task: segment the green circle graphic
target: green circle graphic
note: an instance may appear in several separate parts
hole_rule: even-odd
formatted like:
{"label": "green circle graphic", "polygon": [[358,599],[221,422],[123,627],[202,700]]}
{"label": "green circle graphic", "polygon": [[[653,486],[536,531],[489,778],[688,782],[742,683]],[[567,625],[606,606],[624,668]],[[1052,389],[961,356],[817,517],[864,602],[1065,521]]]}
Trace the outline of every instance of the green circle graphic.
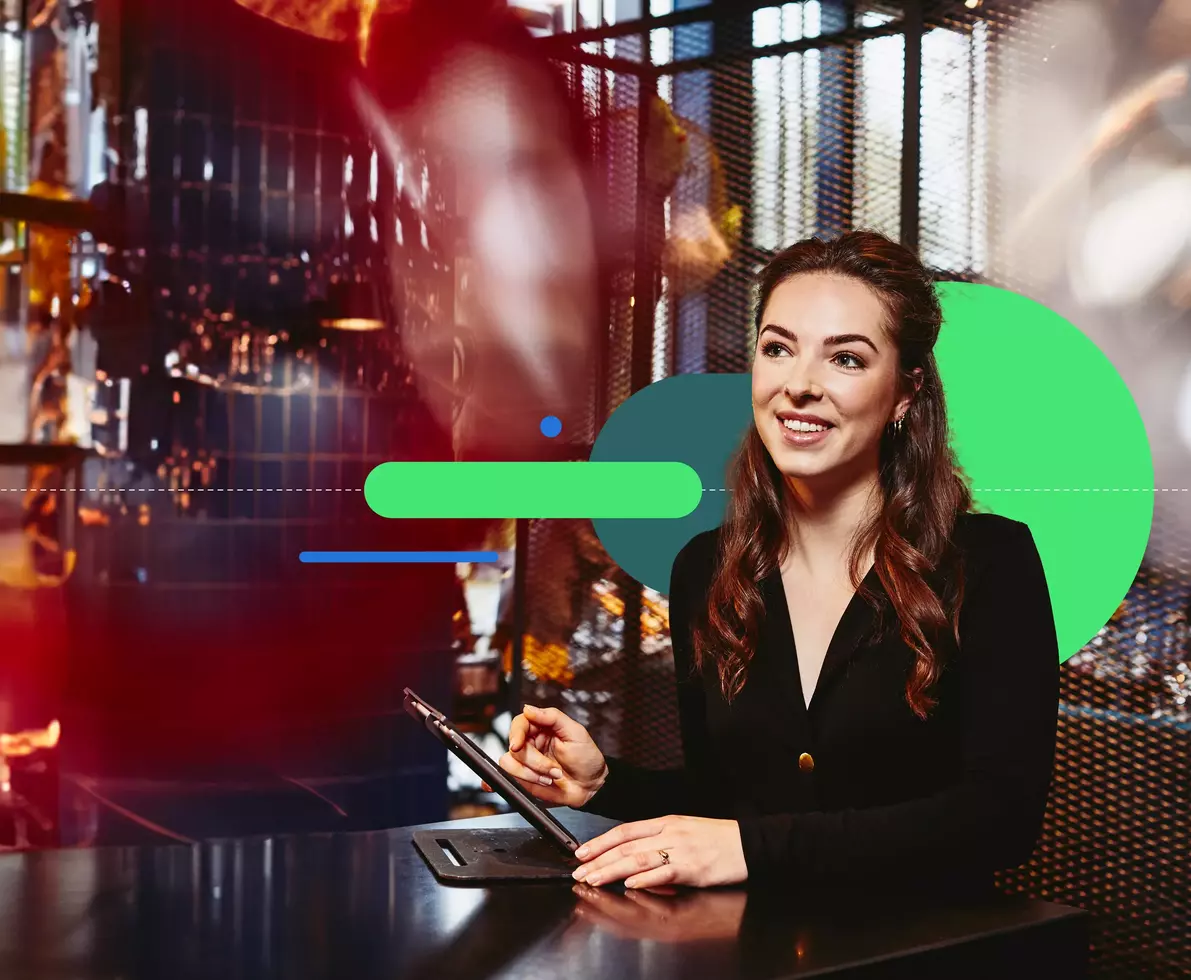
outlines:
{"label": "green circle graphic", "polygon": [[970,479],[977,507],[1029,524],[1043,561],[1051,592],[1062,661],[1075,654],[1110,619],[1134,582],[1152,527],[1155,494],[1152,456],[1142,417],[1128,388],[1114,366],[1085,334],[1047,307],[1019,294],[987,285],[948,282],[938,287],[945,324],[935,348],[945,388],[956,454]]}
{"label": "green circle graphic", "polygon": [[[1056,313],[1026,297],[987,284],[947,283],[938,285],[945,321],[935,351],[944,384],[956,456],[971,480],[976,508],[1027,523],[1030,527],[1047,573],[1062,661],[1082,648],[1112,616],[1134,581],[1150,535],[1155,497],[1153,464],[1147,435],[1134,399],[1114,366],[1086,335]],[[682,375],[654,383],[625,401],[602,428],[591,455],[592,460],[684,461],[703,478],[703,500],[693,513],[681,519],[601,519],[592,522],[608,553],[628,573],[660,593],[668,591],[670,567],[677,552],[694,534],[722,523],[726,498],[725,468],[752,419],[749,375]],[[657,433],[665,433],[666,446],[659,449]]]}

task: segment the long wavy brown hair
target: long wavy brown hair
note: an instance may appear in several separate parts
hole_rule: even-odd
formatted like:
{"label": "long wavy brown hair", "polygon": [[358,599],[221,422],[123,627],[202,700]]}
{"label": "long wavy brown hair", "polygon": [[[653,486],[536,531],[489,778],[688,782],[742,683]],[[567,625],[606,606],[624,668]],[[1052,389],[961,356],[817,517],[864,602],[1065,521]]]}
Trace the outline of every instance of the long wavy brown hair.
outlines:
{"label": "long wavy brown hair", "polygon": [[[905,684],[907,704],[923,720],[937,702],[931,692],[940,677],[949,640],[959,644],[958,620],[964,590],[962,560],[952,538],[957,517],[971,508],[971,491],[951,449],[944,393],[933,350],[943,319],[932,276],[911,250],[875,232],[855,230],[830,241],[809,238],[779,252],[758,274],[754,335],[758,335],[769,296],[778,285],[798,275],[827,272],[865,283],[880,298],[887,315],[886,329],[898,351],[900,372],[912,392],[914,368],[922,369],[920,384],[904,417],[900,434],[887,425],[879,448],[879,480],[883,505],[853,533],[848,565],[853,585],[878,613],[878,640],[888,634],[894,623],[917,658]],[[749,429],[729,469],[730,498],[720,535],[719,561],[706,606],[701,603],[693,625],[694,668],[699,671],[708,660],[714,662],[725,698],[731,701],[744,685],[764,614],[761,582],[781,565],[792,546],[789,533],[788,488],[754,424]],[[860,565],[870,549],[888,600],[864,586]]]}

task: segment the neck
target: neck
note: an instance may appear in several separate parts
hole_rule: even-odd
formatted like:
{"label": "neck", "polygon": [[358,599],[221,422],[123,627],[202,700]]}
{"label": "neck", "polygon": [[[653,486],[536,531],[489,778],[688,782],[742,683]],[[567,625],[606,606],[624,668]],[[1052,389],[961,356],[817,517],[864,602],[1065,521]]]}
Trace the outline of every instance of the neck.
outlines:
{"label": "neck", "polygon": [[874,514],[881,501],[881,490],[877,474],[874,470],[859,478],[831,483],[788,478],[786,482],[791,546],[789,559],[798,561],[809,569],[836,566],[845,557],[857,528]]}

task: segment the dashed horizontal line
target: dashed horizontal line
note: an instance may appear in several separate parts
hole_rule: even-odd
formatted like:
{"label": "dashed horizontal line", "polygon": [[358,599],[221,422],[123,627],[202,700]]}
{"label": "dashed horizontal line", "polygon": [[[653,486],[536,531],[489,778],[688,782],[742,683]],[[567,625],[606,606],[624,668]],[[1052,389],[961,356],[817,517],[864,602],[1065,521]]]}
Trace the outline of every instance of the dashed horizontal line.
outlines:
{"label": "dashed horizontal line", "polygon": [[[80,488],[80,492],[162,493],[241,492],[292,492],[296,493],[315,492],[340,493],[363,492],[363,487],[340,488],[258,487],[189,487],[179,488],[157,487],[139,487],[105,488]],[[1081,488],[1028,488],[1011,487],[1007,488],[977,488],[972,491],[978,493],[1011,492],[1052,492],[1056,493],[1077,492],[1091,493],[1098,492],[1191,492],[1191,488],[1105,488],[1101,487]],[[43,488],[0,488],[0,492],[27,493],[47,489]],[[703,488],[703,492],[733,492],[732,488]]]}
{"label": "dashed horizontal line", "polygon": [[[246,487],[205,487],[183,488],[141,487],[125,487],[123,488],[82,488],[80,492],[112,492],[129,493],[152,492],[175,493],[224,492],[325,492],[331,493],[362,492],[363,488],[307,488],[285,487],[258,488]],[[19,488],[0,488],[0,492],[14,492],[18,493],[35,492],[46,488],[23,489]]]}
{"label": "dashed horizontal line", "polygon": [[1087,493],[1098,492],[1190,492],[1191,488],[1102,488],[1098,487],[1086,488],[977,488],[972,491],[978,493],[1001,492],[1083,492]]}
{"label": "dashed horizontal line", "polygon": [[[1083,492],[1087,493],[1100,492],[1191,492],[1191,488],[1105,488],[1101,487],[1079,488],[1029,488],[1011,487],[1009,488],[976,488],[971,492],[978,493],[1015,492],[1053,492],[1057,493],[1066,492]],[[729,489],[705,488],[705,492],[733,492]]]}

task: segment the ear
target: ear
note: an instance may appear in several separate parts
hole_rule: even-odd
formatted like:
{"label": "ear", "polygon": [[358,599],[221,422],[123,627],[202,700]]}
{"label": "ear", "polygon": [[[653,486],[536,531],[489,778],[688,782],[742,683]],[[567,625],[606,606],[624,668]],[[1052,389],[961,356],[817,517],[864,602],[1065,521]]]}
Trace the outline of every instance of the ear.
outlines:
{"label": "ear", "polygon": [[908,409],[914,398],[922,387],[924,376],[923,369],[919,367],[912,370],[910,374],[912,390],[903,392],[895,404],[894,419],[900,418]]}

